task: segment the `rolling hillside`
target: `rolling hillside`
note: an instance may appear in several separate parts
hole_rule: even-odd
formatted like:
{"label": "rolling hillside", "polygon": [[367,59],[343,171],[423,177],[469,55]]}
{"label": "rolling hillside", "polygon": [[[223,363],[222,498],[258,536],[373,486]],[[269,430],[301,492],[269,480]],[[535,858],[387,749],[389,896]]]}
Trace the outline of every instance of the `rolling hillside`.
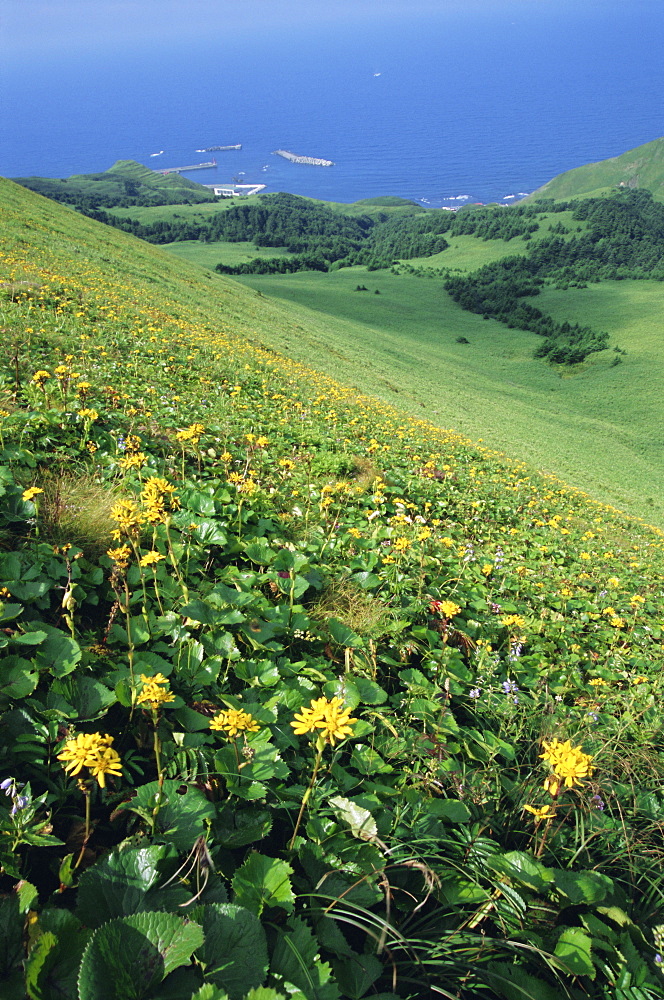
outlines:
{"label": "rolling hillside", "polygon": [[545,198],[564,200],[581,197],[595,197],[611,193],[618,187],[649,189],[657,200],[664,200],[664,138],[658,138],[648,143],[609,159],[581,166],[562,173],[548,182],[524,200],[529,201]]}
{"label": "rolling hillside", "polygon": [[[414,417],[288,356],[317,337],[333,359],[332,330],[348,333],[346,364],[361,329],[371,373],[370,324],[397,366],[404,362],[405,326],[426,288],[427,367],[442,323],[432,280],[348,269],[322,277],[345,282],[320,289],[321,312],[273,299],[1,181],[0,314],[3,330],[0,376],[0,800],[0,995],[10,1000],[428,1000],[432,995],[465,1000],[659,1000],[664,917],[662,870],[664,533],[429,419],[430,403]],[[449,350],[467,351],[488,321],[455,307],[470,336]],[[518,355],[525,335],[509,330],[504,361]],[[375,285],[362,292],[347,284],[360,274]]]}

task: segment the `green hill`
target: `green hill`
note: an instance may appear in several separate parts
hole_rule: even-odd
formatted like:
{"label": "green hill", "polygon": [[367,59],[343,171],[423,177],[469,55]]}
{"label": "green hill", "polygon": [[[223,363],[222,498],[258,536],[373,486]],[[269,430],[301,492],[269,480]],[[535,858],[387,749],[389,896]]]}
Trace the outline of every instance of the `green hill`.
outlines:
{"label": "green hill", "polygon": [[[481,444],[390,406],[287,356],[288,341],[329,335],[330,320],[258,293],[14,185],[0,180],[0,693],[0,996],[20,1000],[429,1000],[433,996],[470,1000],[656,1000],[661,996],[664,634],[664,534]],[[333,313],[363,310],[366,334],[376,300],[398,325],[400,274],[376,296],[349,290],[345,311],[328,298]],[[464,322],[489,325],[454,306]],[[389,347],[401,360],[404,340]]]}
{"label": "green hill", "polygon": [[658,138],[650,142],[612,158],[571,169],[557,176],[530,195],[526,201],[548,198],[559,200],[581,197],[595,197],[613,192],[617,188],[636,188],[650,190],[655,198],[664,201],[664,138]]}
{"label": "green hill", "polygon": [[15,178],[16,183],[54,200],[88,209],[101,207],[137,205],[141,206],[212,202],[216,200],[214,196],[208,189],[177,174],[162,175],[135,161],[121,159],[106,171],[93,174],[73,175],[65,179],[56,179],[40,177],[25,177]]}

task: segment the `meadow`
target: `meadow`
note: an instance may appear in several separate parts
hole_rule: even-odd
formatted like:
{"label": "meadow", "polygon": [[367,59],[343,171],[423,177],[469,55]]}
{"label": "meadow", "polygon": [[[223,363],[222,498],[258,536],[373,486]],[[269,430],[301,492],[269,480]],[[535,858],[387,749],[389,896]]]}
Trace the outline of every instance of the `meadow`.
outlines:
{"label": "meadow", "polygon": [[[330,331],[302,306],[287,306],[0,181],[4,241],[0,257],[1,373],[0,738],[1,992],[9,1000],[420,1000],[431,996],[463,1000],[656,1000],[661,996],[664,889],[662,882],[662,581],[664,534],[497,450],[405,412],[288,356],[289,344]],[[401,276],[368,273],[369,292],[345,293],[386,309]],[[282,348],[265,343],[268,328]]]}
{"label": "meadow", "polygon": [[[664,526],[664,462],[660,444],[661,396],[658,391],[662,356],[659,322],[664,295],[661,282],[607,282],[584,289],[546,290],[534,301],[557,318],[586,322],[611,333],[611,344],[628,351],[618,366],[612,349],[599,353],[575,368],[546,365],[532,356],[540,338],[461,310],[449,297],[437,279],[352,268],[325,274],[311,273],[271,276],[241,276],[238,280],[265,295],[288,302],[288,316],[298,316],[300,329],[284,339],[268,327],[261,334],[266,343],[414,414],[425,414],[436,426],[451,427],[523,459],[542,471],[555,474],[589,494],[655,523]],[[459,238],[459,266],[471,270],[502,250],[469,237]],[[453,247],[425,263],[446,258],[451,267],[455,262]],[[366,286],[369,292],[354,292],[357,284]]]}

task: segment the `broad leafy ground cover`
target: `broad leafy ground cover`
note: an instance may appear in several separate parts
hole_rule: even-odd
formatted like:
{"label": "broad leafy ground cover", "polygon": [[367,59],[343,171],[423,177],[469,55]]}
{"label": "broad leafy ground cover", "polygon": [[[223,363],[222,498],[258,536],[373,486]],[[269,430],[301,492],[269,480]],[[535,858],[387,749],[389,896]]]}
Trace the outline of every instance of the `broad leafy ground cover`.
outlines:
{"label": "broad leafy ground cover", "polygon": [[2,182],[2,467],[0,579],[1,859],[1,996],[42,1000],[341,1000],[447,997],[654,1000],[661,996],[662,886],[662,533],[466,438],[391,407],[264,346],[265,329],[286,341],[309,336],[305,316]]}

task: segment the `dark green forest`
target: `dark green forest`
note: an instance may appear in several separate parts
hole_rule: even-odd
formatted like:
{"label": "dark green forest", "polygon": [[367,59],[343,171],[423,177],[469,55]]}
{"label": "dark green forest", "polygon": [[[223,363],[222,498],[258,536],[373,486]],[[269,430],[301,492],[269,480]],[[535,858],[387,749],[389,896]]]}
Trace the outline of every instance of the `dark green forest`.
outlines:
{"label": "dark green forest", "polygon": [[[217,264],[216,270],[227,275],[285,273],[307,270],[326,271],[359,264],[371,270],[396,267],[399,263],[444,252],[451,238],[468,235],[484,241],[521,239],[521,252],[487,265],[469,274],[458,274],[442,267],[428,271],[463,309],[497,320],[509,327],[531,331],[543,337],[535,355],[555,363],[574,364],[607,347],[608,334],[583,325],[555,321],[525,299],[537,296],[544,283],[558,288],[579,287],[602,280],[664,279],[664,206],[644,190],[619,190],[613,197],[592,198],[569,203],[544,200],[512,206],[470,206],[457,212],[434,210],[395,215],[385,211],[369,214],[347,214],[308,199],[285,193],[261,195],[257,202],[234,205],[198,219],[172,217],[148,223],[114,215],[105,209],[130,205],[183,203],[182,191],[196,201],[200,190],[207,200],[215,200],[202,186],[173,177],[129,176],[115,171],[62,181],[40,178],[21,179],[21,183],[48,196],[67,203],[96,220],[118,228],[148,242],[163,245],[186,240],[207,242],[253,242],[257,248],[286,248],[290,256],[260,257],[238,265]],[[551,214],[572,211],[573,226],[551,222]],[[539,232],[546,219],[546,233]]]}

